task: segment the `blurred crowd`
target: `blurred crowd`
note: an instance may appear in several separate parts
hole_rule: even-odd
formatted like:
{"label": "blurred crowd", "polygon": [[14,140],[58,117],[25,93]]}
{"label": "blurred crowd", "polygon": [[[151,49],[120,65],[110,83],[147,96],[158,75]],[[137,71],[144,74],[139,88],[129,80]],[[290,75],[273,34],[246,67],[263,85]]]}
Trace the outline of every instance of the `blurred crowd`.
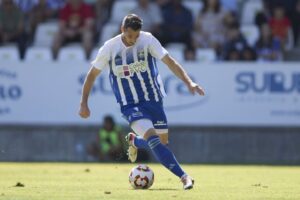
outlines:
{"label": "blurred crowd", "polygon": [[[158,38],[163,45],[167,46],[172,43],[180,43],[184,45],[183,55],[186,60],[196,60],[196,51],[200,48],[209,48],[214,50],[218,60],[251,61],[279,61],[283,59],[284,53],[296,47],[298,43],[300,31],[300,0],[261,0],[264,8],[255,14],[255,24],[259,31],[259,38],[250,45],[241,30],[242,24],[241,20],[242,13],[242,6],[248,1],[244,0],[201,0],[203,5],[195,17],[190,9],[184,6],[183,0],[137,0],[136,7],[131,12],[140,16],[143,20],[143,29],[150,32]],[[39,24],[49,21],[57,21],[58,31],[54,36],[51,48],[54,60],[56,59],[62,46],[76,42],[81,44],[88,60],[92,50],[99,45],[99,36],[102,32],[103,28],[111,19],[112,7],[117,0],[0,0],[0,46],[10,43],[17,44],[21,59],[25,56],[26,49],[31,46],[34,40],[36,31]]]}

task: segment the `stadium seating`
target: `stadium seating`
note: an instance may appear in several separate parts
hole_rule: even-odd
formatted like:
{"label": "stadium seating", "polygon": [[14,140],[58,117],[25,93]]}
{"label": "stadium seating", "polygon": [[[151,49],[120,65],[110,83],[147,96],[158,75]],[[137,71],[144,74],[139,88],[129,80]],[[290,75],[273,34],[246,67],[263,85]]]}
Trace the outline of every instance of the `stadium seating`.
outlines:
{"label": "stadium seating", "polygon": [[111,38],[118,33],[118,32],[120,28],[120,24],[112,23],[107,23],[103,28],[102,33],[101,33],[99,41],[100,41],[100,45],[103,45],[105,41],[106,41]]}
{"label": "stadium seating", "polygon": [[86,61],[86,58],[84,50],[80,45],[70,45],[62,48],[61,49],[58,56],[58,60],[61,61],[73,61],[71,60],[78,61]]}
{"label": "stadium seating", "polygon": [[243,7],[242,18],[242,24],[253,24],[255,19],[256,13],[262,10],[263,10],[263,4],[261,0],[253,0],[249,1],[246,1]]}
{"label": "stadium seating", "polygon": [[43,23],[38,26],[37,29],[33,46],[45,46],[50,47],[52,44],[53,38],[55,34],[58,30],[58,23],[56,22],[46,22],[48,23]]}
{"label": "stadium seating", "polygon": [[96,47],[96,49],[95,47],[91,53],[90,60],[94,60],[96,57],[98,53],[99,49],[99,48]]}
{"label": "stadium seating", "polygon": [[50,48],[46,47],[31,47],[27,49],[25,57],[26,61],[52,61],[52,53]]}
{"label": "stadium seating", "polygon": [[195,20],[196,20],[203,6],[203,5],[202,1],[192,0],[188,0],[190,1],[183,1],[184,6],[186,6],[192,13],[194,21]]}
{"label": "stadium seating", "polygon": [[[130,11],[134,9],[137,5],[137,2],[134,0],[117,0],[114,5],[112,11],[112,17],[110,21],[111,22],[120,24],[124,16],[130,13]],[[193,18],[196,19],[197,15],[198,17],[199,12],[203,6],[203,4],[201,1],[195,0],[190,0],[186,1],[183,1],[183,3],[186,7],[192,11]]]}
{"label": "stadium seating", "polygon": [[255,25],[242,25],[241,27],[241,31],[250,46],[253,47],[259,38],[260,34],[258,27]]}
{"label": "stadium seating", "polygon": [[171,50],[174,49],[179,49],[183,51],[185,47],[185,44],[181,43],[171,43],[167,44],[166,48]]}
{"label": "stadium seating", "polygon": [[174,58],[179,62],[183,62],[184,60],[184,54],[183,49],[177,48],[167,48],[167,52],[168,51],[170,56]]}
{"label": "stadium seating", "polygon": [[185,45],[182,43],[171,43],[167,45],[166,48],[171,56],[175,58],[176,60],[180,62],[184,61],[184,53]]}
{"label": "stadium seating", "polygon": [[212,62],[217,60],[216,51],[215,53],[214,49],[197,49],[196,53],[196,57],[198,61],[203,62]]}
{"label": "stadium seating", "polygon": [[112,10],[111,18],[110,22],[119,24],[120,25],[124,16],[128,14],[137,6],[137,2],[134,0],[117,0],[114,4]]}
{"label": "stadium seating", "polygon": [[15,61],[20,59],[19,54],[19,52],[17,47],[13,45],[8,45],[10,46],[4,46],[0,47],[0,60],[3,61]]}

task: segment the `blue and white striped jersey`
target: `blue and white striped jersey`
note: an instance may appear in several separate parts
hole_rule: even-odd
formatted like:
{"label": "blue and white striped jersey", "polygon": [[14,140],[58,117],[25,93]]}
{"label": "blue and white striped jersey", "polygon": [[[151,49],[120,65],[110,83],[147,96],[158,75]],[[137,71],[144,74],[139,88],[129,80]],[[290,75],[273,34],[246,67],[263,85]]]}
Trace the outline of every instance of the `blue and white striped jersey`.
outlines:
{"label": "blue and white striped jersey", "polygon": [[109,75],[112,88],[118,102],[122,106],[148,101],[159,102],[166,95],[162,81],[158,71],[156,59],[162,59],[168,52],[151,33],[141,31],[136,43],[132,46],[126,47],[121,38],[121,34],[109,40],[101,47],[95,60],[91,63],[93,67],[102,70],[108,66],[110,70]]}

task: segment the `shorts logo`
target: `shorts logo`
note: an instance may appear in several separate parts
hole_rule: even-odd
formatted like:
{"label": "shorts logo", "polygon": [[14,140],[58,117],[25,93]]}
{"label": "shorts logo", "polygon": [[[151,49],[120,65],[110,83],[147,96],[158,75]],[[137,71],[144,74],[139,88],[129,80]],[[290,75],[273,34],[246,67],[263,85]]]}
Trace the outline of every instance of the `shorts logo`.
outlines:
{"label": "shorts logo", "polygon": [[139,111],[135,112],[130,115],[134,118],[141,117],[143,116],[143,113]]}
{"label": "shorts logo", "polygon": [[155,121],[157,122],[153,125],[158,126],[163,126],[167,125],[165,121]]}

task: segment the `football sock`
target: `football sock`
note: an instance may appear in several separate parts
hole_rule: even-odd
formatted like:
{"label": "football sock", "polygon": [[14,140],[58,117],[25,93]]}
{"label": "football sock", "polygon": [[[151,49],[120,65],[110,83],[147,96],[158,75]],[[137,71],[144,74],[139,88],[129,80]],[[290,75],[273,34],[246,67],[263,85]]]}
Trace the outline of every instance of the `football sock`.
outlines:
{"label": "football sock", "polygon": [[177,161],[173,153],[169,150],[167,146],[163,145],[160,141],[159,136],[155,135],[154,136],[150,136],[147,141],[150,148],[158,161],[173,173],[180,178],[185,174],[184,172]]}
{"label": "football sock", "polygon": [[149,147],[147,141],[143,139],[143,138],[139,136],[135,136],[134,141],[134,146],[138,148],[144,149],[148,149]]}

